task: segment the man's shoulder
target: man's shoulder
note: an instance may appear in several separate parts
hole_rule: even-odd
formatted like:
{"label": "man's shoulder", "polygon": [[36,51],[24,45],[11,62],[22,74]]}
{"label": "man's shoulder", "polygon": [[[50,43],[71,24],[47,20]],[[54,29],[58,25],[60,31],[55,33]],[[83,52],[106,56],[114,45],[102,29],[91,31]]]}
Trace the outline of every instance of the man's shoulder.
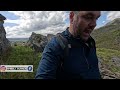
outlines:
{"label": "man's shoulder", "polygon": [[65,36],[68,36],[67,29],[66,30],[56,34],[49,42],[54,42],[55,44],[57,40],[56,39],[57,36],[60,35],[65,38],[68,38]]}
{"label": "man's shoulder", "polygon": [[49,42],[48,40],[47,46],[52,47],[50,48],[54,48],[59,47],[58,35],[57,33],[54,37],[53,36]]}
{"label": "man's shoulder", "polygon": [[[66,46],[66,42],[68,41],[68,35],[69,37],[68,33],[67,28],[66,30],[56,34],[55,36],[51,38],[51,40],[47,43],[47,47],[56,48],[54,47],[59,48],[60,48],[64,46]],[[64,45],[61,45],[62,42]]]}
{"label": "man's shoulder", "polygon": [[51,38],[51,39],[47,44],[44,49],[44,52],[43,53],[49,52],[50,53],[57,54],[61,52],[60,47],[57,41],[56,42],[56,37],[55,36]]}
{"label": "man's shoulder", "polygon": [[54,37],[52,37],[50,41],[49,40],[47,45],[56,45],[57,43],[56,38],[56,34]]}

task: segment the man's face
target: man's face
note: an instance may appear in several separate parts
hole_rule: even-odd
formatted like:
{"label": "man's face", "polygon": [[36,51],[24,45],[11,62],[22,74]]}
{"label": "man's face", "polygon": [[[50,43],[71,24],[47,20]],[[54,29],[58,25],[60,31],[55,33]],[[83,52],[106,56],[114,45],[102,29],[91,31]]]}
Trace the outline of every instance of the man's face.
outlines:
{"label": "man's face", "polygon": [[77,15],[73,13],[73,19],[72,17],[69,19],[72,19],[73,28],[74,32],[74,35],[81,38],[85,41],[87,41],[90,36],[90,35],[94,28],[95,28],[97,19],[100,17],[100,11],[80,11]]}

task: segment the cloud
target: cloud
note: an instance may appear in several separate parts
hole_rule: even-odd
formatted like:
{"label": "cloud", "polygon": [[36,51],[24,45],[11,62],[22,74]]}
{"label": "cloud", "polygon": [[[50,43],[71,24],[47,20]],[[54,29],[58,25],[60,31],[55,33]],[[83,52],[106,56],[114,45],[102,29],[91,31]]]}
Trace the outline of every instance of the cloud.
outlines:
{"label": "cloud", "polygon": [[103,25],[105,22],[106,21],[102,21]]}
{"label": "cloud", "polygon": [[11,23],[20,24],[21,21],[19,20],[14,20],[9,19],[5,20],[5,23]]}
{"label": "cloud", "polygon": [[19,18],[15,20],[11,20],[9,19],[4,22],[9,23],[14,23],[19,25],[15,26],[12,27],[10,26],[5,27],[7,33],[7,37],[28,37],[30,36],[32,32],[36,32],[41,34],[46,35],[50,33],[53,34],[57,34],[55,33],[62,32],[67,26],[67,25],[65,21],[68,17],[68,13],[64,11],[8,11],[8,13],[12,13],[16,15],[17,16],[19,16]]}
{"label": "cloud", "polygon": [[120,18],[120,11],[109,11],[107,15],[107,20],[110,21],[114,20],[116,18]]}

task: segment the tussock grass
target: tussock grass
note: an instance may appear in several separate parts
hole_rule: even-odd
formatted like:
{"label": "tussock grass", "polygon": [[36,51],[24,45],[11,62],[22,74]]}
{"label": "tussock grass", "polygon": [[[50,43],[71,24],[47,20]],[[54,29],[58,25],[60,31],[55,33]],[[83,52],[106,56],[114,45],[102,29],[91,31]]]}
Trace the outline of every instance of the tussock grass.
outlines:
{"label": "tussock grass", "polygon": [[31,48],[22,46],[14,46],[8,55],[4,56],[2,56],[0,61],[1,63],[1,65],[33,65],[33,72],[9,72],[1,73],[0,78],[1,79],[34,79],[35,77],[36,72],[39,62],[41,58],[41,53],[35,53]]}

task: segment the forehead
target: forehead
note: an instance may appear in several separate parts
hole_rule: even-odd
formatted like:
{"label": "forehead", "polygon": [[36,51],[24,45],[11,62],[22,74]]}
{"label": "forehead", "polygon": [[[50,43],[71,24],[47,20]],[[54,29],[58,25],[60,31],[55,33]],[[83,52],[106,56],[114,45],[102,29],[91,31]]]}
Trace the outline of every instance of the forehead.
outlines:
{"label": "forehead", "polygon": [[98,18],[101,14],[101,12],[99,11],[80,11],[79,14],[81,15],[85,15],[90,14],[91,15],[98,16]]}

